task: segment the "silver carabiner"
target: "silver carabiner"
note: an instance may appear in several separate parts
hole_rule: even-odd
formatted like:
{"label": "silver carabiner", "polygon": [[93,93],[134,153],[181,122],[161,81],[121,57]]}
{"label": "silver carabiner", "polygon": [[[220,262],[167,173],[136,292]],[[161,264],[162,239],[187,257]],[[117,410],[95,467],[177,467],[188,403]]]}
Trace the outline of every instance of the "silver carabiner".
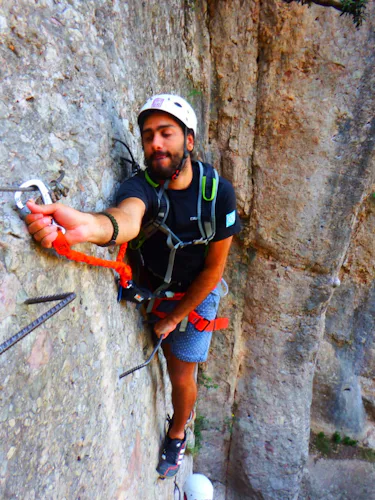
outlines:
{"label": "silver carabiner", "polygon": [[[46,204],[52,204],[53,202],[50,193],[49,189],[46,184],[42,181],[38,179],[33,179],[23,183],[19,188],[24,188],[34,186],[40,191],[41,197],[45,205]],[[16,205],[20,212],[23,218],[30,212],[26,206],[22,202],[21,197],[23,193],[22,191],[17,191],[14,196]],[[66,231],[65,228],[57,224],[52,218],[52,224],[56,226],[61,230],[64,235]]]}

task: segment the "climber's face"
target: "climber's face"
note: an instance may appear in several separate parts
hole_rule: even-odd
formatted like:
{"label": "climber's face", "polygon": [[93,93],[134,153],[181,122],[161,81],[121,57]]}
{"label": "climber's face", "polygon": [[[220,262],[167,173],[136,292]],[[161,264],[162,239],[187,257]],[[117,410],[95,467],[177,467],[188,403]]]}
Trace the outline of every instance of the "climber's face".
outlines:
{"label": "climber's face", "polygon": [[[142,141],[146,164],[157,179],[163,180],[171,178],[182,161],[184,153],[184,132],[179,123],[170,115],[164,112],[154,111],[145,120],[142,131]],[[187,139],[187,147],[188,151],[192,151],[194,144],[194,139],[192,134],[188,134]]]}

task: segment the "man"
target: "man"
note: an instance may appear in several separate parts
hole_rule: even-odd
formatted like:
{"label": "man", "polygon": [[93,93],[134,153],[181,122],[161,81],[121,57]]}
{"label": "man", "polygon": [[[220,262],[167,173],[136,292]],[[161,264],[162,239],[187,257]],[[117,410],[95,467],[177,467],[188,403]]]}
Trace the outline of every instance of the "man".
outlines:
{"label": "man", "polygon": [[[124,182],[119,189],[116,208],[111,208],[101,214],[82,213],[60,204],[40,206],[28,201],[28,206],[32,213],[25,218],[29,231],[44,247],[50,248],[57,235],[57,227],[51,224],[51,217],[66,230],[66,239],[70,245],[82,242],[90,242],[98,245],[119,244],[135,239],[146,223],[155,220],[155,205],[160,204],[163,192],[167,193],[169,210],[165,223],[150,235],[142,245],[141,252],[149,284],[155,290],[166,290],[180,294],[181,299],[177,301],[164,301],[151,311],[159,317],[153,327],[157,337],[164,336],[163,345],[172,386],[172,400],[174,411],[165,440],[162,457],[156,470],[165,478],[176,475],[184,454],[186,443],[185,425],[192,416],[197,394],[195,375],[196,363],[206,360],[219,301],[220,297],[218,286],[221,280],[233,235],[239,232],[240,226],[236,209],[234,190],[227,180],[220,178],[218,184],[211,180],[211,193],[203,192],[205,202],[201,200],[202,181],[206,190],[206,179],[213,170],[211,166],[205,166],[207,175],[202,177],[202,166],[191,160],[190,154],[193,150],[197,126],[196,116],[190,105],[179,96],[162,94],[149,99],[141,110],[138,119],[147,169]],[[210,205],[215,201],[211,224],[216,228],[203,239],[200,209],[201,203]],[[181,324],[195,312],[203,319],[203,323],[212,325],[199,331],[190,321],[184,329]],[[210,228],[210,223],[206,217],[205,227]],[[195,242],[186,246],[180,242]],[[172,240],[178,242],[173,247]]]}

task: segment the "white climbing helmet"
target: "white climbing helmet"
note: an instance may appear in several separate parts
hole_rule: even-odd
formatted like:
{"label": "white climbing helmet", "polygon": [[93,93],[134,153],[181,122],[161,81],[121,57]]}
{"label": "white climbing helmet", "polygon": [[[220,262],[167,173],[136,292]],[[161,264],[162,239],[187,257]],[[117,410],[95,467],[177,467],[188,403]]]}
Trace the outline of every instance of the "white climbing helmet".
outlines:
{"label": "white climbing helmet", "polygon": [[213,500],[213,486],[210,480],[205,476],[201,474],[191,474],[187,479],[184,484],[183,490],[184,492],[184,500]]}
{"label": "white climbing helmet", "polygon": [[188,129],[192,129],[196,138],[197,130],[197,117],[191,105],[184,99],[178,95],[166,94],[161,94],[150,97],[141,109],[138,116],[138,123],[141,128],[142,120],[142,114],[150,110],[154,110],[163,111],[175,117],[183,123]]}

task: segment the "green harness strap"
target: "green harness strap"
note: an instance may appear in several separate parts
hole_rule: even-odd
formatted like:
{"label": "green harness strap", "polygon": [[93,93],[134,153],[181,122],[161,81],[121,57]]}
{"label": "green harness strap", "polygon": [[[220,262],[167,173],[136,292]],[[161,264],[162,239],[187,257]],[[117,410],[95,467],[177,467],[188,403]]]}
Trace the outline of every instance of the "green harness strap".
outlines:
{"label": "green harness strap", "polygon": [[[129,243],[130,248],[134,250],[140,249],[144,242],[154,234],[158,230],[162,231],[167,237],[167,245],[170,249],[169,259],[166,273],[164,277],[164,286],[171,282],[176,252],[179,248],[183,248],[189,245],[204,244],[208,248],[208,244],[214,237],[216,230],[216,221],[215,210],[219,180],[219,176],[216,170],[210,165],[204,165],[198,161],[199,169],[199,193],[201,193],[197,200],[197,224],[202,238],[189,241],[182,241],[171,229],[166,223],[170,206],[169,198],[167,192],[169,180],[161,186],[152,180],[146,169],[144,176],[147,182],[154,188],[157,198],[158,213],[153,219],[145,224],[142,228],[139,235]],[[211,193],[208,197],[207,191]]]}

